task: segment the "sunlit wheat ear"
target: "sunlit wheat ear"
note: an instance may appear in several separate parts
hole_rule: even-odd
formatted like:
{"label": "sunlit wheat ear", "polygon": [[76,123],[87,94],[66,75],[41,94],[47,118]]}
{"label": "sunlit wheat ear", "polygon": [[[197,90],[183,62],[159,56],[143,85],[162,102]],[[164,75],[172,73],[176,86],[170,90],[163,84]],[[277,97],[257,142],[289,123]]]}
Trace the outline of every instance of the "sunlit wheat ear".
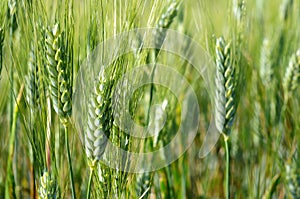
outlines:
{"label": "sunlit wheat ear", "polygon": [[272,77],[273,77],[273,71],[271,63],[271,48],[270,43],[268,39],[264,39],[261,50],[260,63],[260,76],[265,86],[266,86],[270,85]]}
{"label": "sunlit wheat ear", "polygon": [[225,43],[223,37],[217,39],[215,48],[216,54],[216,67],[217,65],[215,82],[216,86],[215,107],[215,121],[217,129],[221,132],[226,134],[230,133],[230,130],[232,126],[236,110],[235,103],[235,91],[236,87],[235,76],[235,71],[234,64],[231,51],[230,43]]}
{"label": "sunlit wheat ear", "polygon": [[49,28],[46,32],[46,41],[45,39],[46,47],[46,57],[48,76],[49,80],[51,97],[54,109],[59,116],[63,123],[71,113],[71,82],[69,78],[70,76],[70,72],[68,72],[67,67],[65,60],[66,59],[65,50],[63,44],[63,39],[62,35],[59,31],[59,27],[57,23],[52,29]]}
{"label": "sunlit wheat ear", "polygon": [[298,86],[300,79],[300,49],[294,54],[293,54],[289,62],[289,64],[286,70],[285,75],[283,80],[283,84],[285,95],[286,101],[290,96],[292,91],[294,91]]}
{"label": "sunlit wheat ear", "polygon": [[56,182],[54,178],[53,178],[49,172],[44,172],[42,177],[40,179],[40,185],[38,190],[39,194],[39,197],[43,199],[55,199],[59,197],[58,191],[58,187]]}
{"label": "sunlit wheat ear", "polygon": [[295,199],[296,199],[300,198],[300,176],[299,169],[297,172],[297,168],[296,164],[290,164],[286,165],[286,175],[287,187],[289,192],[292,196]]}
{"label": "sunlit wheat ear", "polygon": [[86,131],[85,138],[85,147],[87,156],[90,160],[94,162],[100,160],[105,150],[108,139],[111,131],[112,121],[111,95],[112,85],[111,80],[107,78],[104,71],[101,71],[98,79],[95,84],[95,86],[88,105],[88,118]]}
{"label": "sunlit wheat ear", "polygon": [[165,29],[169,28],[173,21],[176,16],[177,16],[178,6],[177,2],[173,1],[175,2],[170,3],[169,7],[168,8],[165,13],[163,13],[159,20],[157,25],[156,26],[157,30],[155,33],[155,46],[158,50],[162,45],[166,35],[166,31]]}

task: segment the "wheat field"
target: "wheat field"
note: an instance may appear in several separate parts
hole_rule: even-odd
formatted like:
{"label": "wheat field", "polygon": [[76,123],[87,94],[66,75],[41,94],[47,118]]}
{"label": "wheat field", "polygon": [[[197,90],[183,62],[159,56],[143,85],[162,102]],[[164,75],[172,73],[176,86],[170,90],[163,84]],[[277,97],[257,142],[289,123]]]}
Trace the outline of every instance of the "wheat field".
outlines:
{"label": "wheat field", "polygon": [[256,198],[271,199],[300,198],[300,154],[298,150],[300,141],[300,0],[210,0],[1,0],[0,5],[0,198],[149,198]]}

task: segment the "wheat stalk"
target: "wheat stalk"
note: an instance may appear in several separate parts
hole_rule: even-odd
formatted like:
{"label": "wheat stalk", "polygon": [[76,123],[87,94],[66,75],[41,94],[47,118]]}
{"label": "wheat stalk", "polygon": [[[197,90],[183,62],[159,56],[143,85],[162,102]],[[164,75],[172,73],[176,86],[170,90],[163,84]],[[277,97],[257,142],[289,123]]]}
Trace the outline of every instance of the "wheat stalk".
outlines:
{"label": "wheat stalk", "polygon": [[[155,50],[151,52],[150,56],[153,63],[155,63],[156,59],[165,39],[167,30],[171,25],[178,12],[178,4],[176,1],[172,1],[168,6],[167,10],[161,15],[156,26],[155,36],[154,40]],[[138,176],[137,177],[137,186],[135,187],[137,195],[141,198],[147,198],[147,197],[150,192],[152,182],[152,174],[150,173],[143,173]],[[147,125],[149,123],[150,113],[150,106],[151,108],[154,92],[154,87],[151,83],[150,91],[150,95],[149,104],[146,120]],[[154,65],[153,69],[152,67],[151,77],[152,81],[154,78],[154,74],[156,69],[156,65]],[[148,145],[150,144],[150,148],[153,148],[152,144],[149,143],[145,143],[145,147],[149,147]]]}
{"label": "wheat stalk", "polygon": [[300,49],[294,54],[293,54],[289,61],[289,64],[286,70],[285,75],[283,81],[283,85],[285,96],[285,100],[287,101],[291,94],[298,86],[300,78]]}
{"label": "wheat stalk", "polygon": [[230,197],[230,168],[229,149],[228,144],[229,140],[229,136],[234,119],[236,110],[236,106],[235,93],[236,87],[235,70],[233,56],[231,51],[231,47],[230,43],[226,43],[223,37],[217,38],[215,50],[216,56],[216,65],[217,65],[215,82],[216,86],[215,107],[215,122],[217,129],[221,132],[224,137],[226,156],[226,163],[225,190],[226,198],[229,199]]}
{"label": "wheat stalk", "polygon": [[68,118],[71,114],[72,108],[72,103],[71,99],[72,93],[72,68],[66,66],[72,62],[67,55],[67,51],[64,45],[64,39],[63,34],[59,30],[59,25],[55,24],[53,28],[49,28],[46,32],[46,37],[45,41],[46,47],[46,61],[49,81],[50,85],[49,88],[54,110],[55,110],[59,117],[64,127],[65,137],[65,142],[70,173],[71,187],[72,194],[72,198],[76,198],[75,194],[75,190],[73,176],[72,165],[70,155],[68,136]]}
{"label": "wheat stalk", "polygon": [[[90,198],[90,194],[91,184],[93,173],[98,162],[101,158],[105,151],[108,140],[111,135],[113,122],[112,101],[113,78],[106,78],[110,76],[105,69],[101,70],[97,79],[95,82],[93,91],[91,94],[90,100],[88,104],[88,115],[85,138],[85,148],[86,154],[89,159],[90,175],[87,198]],[[99,165],[99,179],[101,183],[102,196],[104,198],[108,196],[110,192],[111,179],[110,169],[105,166]]]}
{"label": "wheat stalk", "polygon": [[0,78],[1,80],[1,75],[3,60],[3,51],[4,41],[5,33],[3,28],[1,26],[0,28]]}
{"label": "wheat stalk", "polygon": [[[109,77],[105,70],[101,70],[99,74],[98,78],[95,82],[93,91],[92,91],[88,105],[88,116],[85,135],[85,151],[88,158],[89,159],[90,175],[87,194],[87,198],[90,198],[91,180],[92,182],[93,173],[98,162],[104,153],[111,131],[112,123],[113,123],[111,99],[112,86],[113,86],[112,80],[106,77]],[[107,186],[102,186],[105,188]]]}

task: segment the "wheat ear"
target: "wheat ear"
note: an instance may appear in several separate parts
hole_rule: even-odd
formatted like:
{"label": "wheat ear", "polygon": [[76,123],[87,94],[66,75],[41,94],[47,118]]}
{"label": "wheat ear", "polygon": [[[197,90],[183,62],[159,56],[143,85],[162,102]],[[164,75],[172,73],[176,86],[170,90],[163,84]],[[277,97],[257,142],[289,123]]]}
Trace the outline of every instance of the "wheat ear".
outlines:
{"label": "wheat ear", "polygon": [[297,173],[297,167],[295,163],[294,162],[290,164],[287,164],[286,167],[286,179],[289,193],[291,194],[294,199],[300,198],[300,178],[299,169]]}
{"label": "wheat ear", "polygon": [[[155,50],[151,52],[150,56],[153,63],[155,63],[156,59],[165,39],[167,30],[171,25],[178,12],[178,4],[176,1],[172,1],[168,6],[167,10],[161,15],[156,26],[155,36],[154,41],[155,46]],[[152,174],[150,173],[143,173],[137,176],[137,186],[135,187],[137,195],[141,198],[147,198],[151,188],[152,180]],[[150,122],[149,121],[150,115],[150,107],[152,103],[152,100],[154,91],[154,87],[151,83],[150,92],[150,97],[148,111],[146,119],[146,123]],[[156,69],[156,64],[152,69],[151,75],[151,79],[153,80],[155,71]],[[146,142],[145,147],[148,147],[148,142],[147,144]],[[154,146],[150,146],[151,148]]]}
{"label": "wheat ear", "polygon": [[71,113],[72,108],[71,103],[71,92],[72,94],[71,87],[70,72],[67,68],[67,66],[64,60],[66,59],[65,50],[63,44],[63,39],[62,35],[59,31],[59,27],[57,23],[53,28],[46,31],[46,58],[47,68],[50,85],[50,91],[53,105],[54,109],[59,116],[63,123],[65,123],[67,118]]}
{"label": "wheat ear", "polygon": [[38,67],[34,50],[34,46],[31,46],[30,53],[29,51],[28,68],[28,73],[26,77],[25,76],[26,82],[26,97],[29,108],[30,106],[31,116],[34,116],[34,113],[36,105],[38,104],[39,96],[38,90],[39,84]]}
{"label": "wheat ear", "polygon": [[235,70],[231,52],[230,43],[226,44],[223,37],[217,39],[215,51],[216,51],[216,64],[217,66],[215,83],[216,85],[216,89],[215,104],[216,108],[215,110],[215,114],[216,119],[215,120],[216,126],[219,131],[228,135],[232,126],[236,110],[235,97],[236,84],[235,77]]}
{"label": "wheat ear", "polygon": [[217,38],[215,50],[216,56],[216,67],[217,65],[215,82],[216,86],[215,107],[215,122],[217,129],[221,132],[224,137],[225,148],[226,156],[226,161],[225,184],[225,189],[226,199],[230,199],[230,167],[229,148],[228,144],[229,140],[229,136],[234,119],[236,108],[235,94],[236,86],[235,72],[234,61],[232,56],[230,43],[226,43],[223,37]]}
{"label": "wheat ear", "polygon": [[55,180],[48,171],[44,172],[40,179],[40,186],[38,190],[40,198],[45,199],[54,199],[59,198],[58,189],[58,188],[57,184]]}
{"label": "wheat ear", "polygon": [[294,53],[290,59],[288,67],[287,67],[283,81],[283,85],[285,96],[285,100],[287,101],[291,94],[298,86],[300,78],[300,48],[295,54]]}
{"label": "wheat ear", "polygon": [[46,32],[46,41],[45,39],[46,47],[46,59],[49,82],[50,82],[50,94],[52,101],[54,109],[58,115],[64,127],[65,137],[65,143],[67,154],[70,175],[72,198],[76,198],[74,182],[73,177],[72,164],[70,156],[70,153],[68,137],[68,118],[71,114],[72,108],[72,103],[71,99],[72,93],[72,68],[67,68],[68,64],[66,60],[71,61],[67,56],[66,49],[64,45],[64,39],[63,34],[59,30],[59,25],[55,24],[53,28],[49,28]]}
{"label": "wheat ear", "polygon": [[[105,73],[105,70],[100,70],[99,76],[94,85],[94,89],[91,94],[89,103],[88,104],[88,116],[85,137],[85,148],[86,154],[89,160],[90,174],[87,193],[87,198],[90,198],[91,183],[94,171],[96,167],[98,162],[104,153],[111,131],[112,123],[113,123],[111,99],[111,95],[113,84],[111,79],[107,78],[109,75]],[[108,182],[104,182],[103,186],[104,190],[107,188],[106,183]],[[107,191],[105,191],[104,191],[103,195],[107,196]]]}
{"label": "wheat ear", "polygon": [[94,162],[100,160],[105,150],[106,145],[111,131],[112,121],[111,93],[112,88],[112,84],[111,80],[107,78],[104,71],[101,71],[98,79],[95,84],[94,91],[91,96],[90,101],[88,105],[88,118],[86,131],[85,138],[85,145],[87,157]]}
{"label": "wheat ear", "polygon": [[274,72],[272,67],[271,58],[271,48],[270,43],[268,39],[264,39],[261,49],[260,64],[260,76],[265,86],[269,86],[271,82],[273,75]]}
{"label": "wheat ear", "polygon": [[166,36],[166,29],[168,29],[171,25],[174,19],[177,15],[178,9],[178,4],[175,0],[174,2],[171,2],[167,9],[165,13],[162,14],[156,26],[157,29],[155,33],[155,45],[157,53],[155,54],[157,54],[162,45],[164,40]]}

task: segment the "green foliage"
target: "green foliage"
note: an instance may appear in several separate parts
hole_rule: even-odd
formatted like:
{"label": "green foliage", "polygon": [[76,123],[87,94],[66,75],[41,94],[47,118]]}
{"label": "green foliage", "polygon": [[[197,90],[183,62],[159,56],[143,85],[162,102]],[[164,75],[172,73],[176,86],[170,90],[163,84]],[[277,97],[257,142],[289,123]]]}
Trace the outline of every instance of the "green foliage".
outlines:
{"label": "green foliage", "polygon": [[[85,0],[81,1],[67,0],[0,0],[0,181],[0,198],[64,198],[78,197],[103,198],[225,198],[227,189],[233,198],[299,198],[299,158],[294,157],[299,148],[300,132],[299,99],[300,57],[299,49],[300,35],[299,28],[300,20],[300,0],[267,0],[263,1],[229,0],[224,1],[182,0]],[[157,150],[171,143],[180,128],[182,97],[177,98],[169,89],[159,85],[144,85],[136,90],[129,84],[141,81],[136,76],[130,77],[131,83],[121,78],[131,70],[150,63],[154,65],[148,67],[151,78],[155,78],[157,63],[171,66],[191,84],[197,95],[200,109],[198,134],[185,154],[167,167],[156,171],[139,174],[133,174],[110,168],[101,161],[109,139],[114,146],[137,153],[146,153]],[[83,132],[78,132],[70,118],[74,109],[72,102],[79,69],[100,43],[120,33],[143,27],[157,27],[152,45],[157,49],[143,49],[143,35],[138,35],[136,39],[137,47],[108,65],[95,79],[92,93],[85,103],[88,114],[83,119],[85,128]],[[193,39],[208,52],[212,60],[209,86],[204,83],[194,66],[179,56],[159,50],[167,35],[168,28],[184,33]],[[211,121],[213,113],[216,117],[215,122],[218,130],[227,135],[229,152],[218,142],[207,157],[200,159],[198,155]],[[148,127],[149,132],[155,132],[155,136],[142,139],[130,135],[132,126],[126,130],[118,126],[128,114],[134,123]],[[125,168],[134,167],[137,162],[119,153],[109,155],[121,160],[120,164]],[[224,186],[226,166],[230,175],[230,189]],[[170,154],[163,150],[160,159],[168,159]],[[178,47],[190,52],[190,43]],[[168,74],[159,74],[168,81],[172,81]],[[184,134],[180,140],[191,139]],[[120,49],[110,49],[112,55]],[[130,109],[119,111],[125,105]],[[179,142],[173,150],[182,147]],[[129,99],[129,104],[124,104],[125,99]],[[224,160],[228,154],[228,165]],[[187,121],[191,118],[185,112]],[[154,104],[158,109],[150,109]],[[208,86],[215,90],[206,90]],[[212,93],[213,99],[208,95]]]}

